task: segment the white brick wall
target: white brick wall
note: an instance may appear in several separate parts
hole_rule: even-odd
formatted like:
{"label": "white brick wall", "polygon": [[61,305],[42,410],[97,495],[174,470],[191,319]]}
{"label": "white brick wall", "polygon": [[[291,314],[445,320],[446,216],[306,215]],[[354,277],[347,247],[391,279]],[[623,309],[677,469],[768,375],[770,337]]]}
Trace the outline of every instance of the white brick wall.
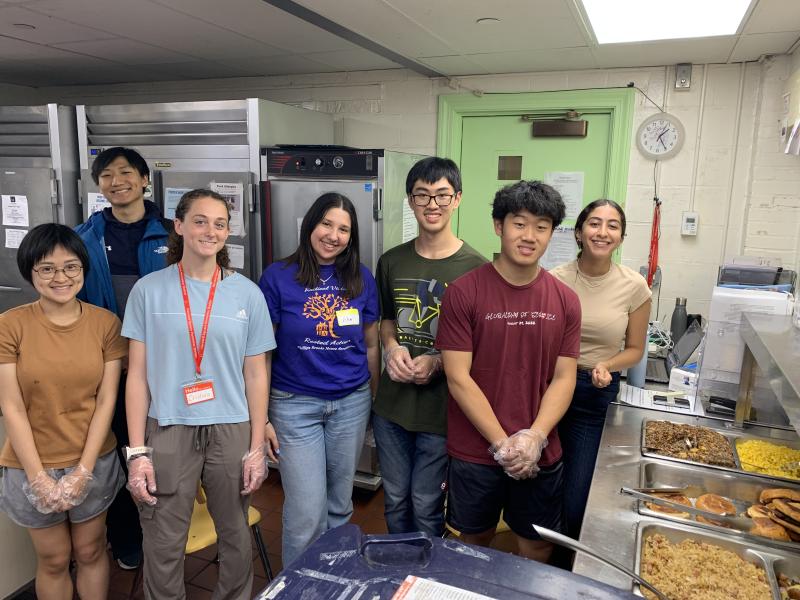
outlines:
{"label": "white brick wall", "polygon": [[[678,156],[660,165],[660,193],[662,208],[661,266],[664,274],[658,317],[670,316],[675,296],[687,296],[689,312],[706,313],[717,267],[724,258],[745,252],[781,257],[788,265],[797,266],[800,213],[800,158],[783,156],[778,149],[778,121],[781,117],[783,85],[800,57],[778,57],[762,64],[694,65],[690,91],[673,91],[674,67],[593,70],[464,77],[435,81],[401,70],[160,83],[152,86],[135,84],[39,89],[39,100],[69,103],[116,103],[241,98],[255,96],[337,114],[337,143],[423,153],[435,153],[437,100],[438,94],[542,91],[626,85],[630,80],[683,121],[689,139]],[[653,190],[653,164],[643,158],[634,146],[631,151],[627,206],[629,234],[623,247],[623,261],[633,268],[646,263],[648,253]],[[697,238],[682,238],[679,234],[681,212],[687,210],[699,211],[699,232]],[[634,134],[640,120],[657,110],[639,94],[636,103]]]}

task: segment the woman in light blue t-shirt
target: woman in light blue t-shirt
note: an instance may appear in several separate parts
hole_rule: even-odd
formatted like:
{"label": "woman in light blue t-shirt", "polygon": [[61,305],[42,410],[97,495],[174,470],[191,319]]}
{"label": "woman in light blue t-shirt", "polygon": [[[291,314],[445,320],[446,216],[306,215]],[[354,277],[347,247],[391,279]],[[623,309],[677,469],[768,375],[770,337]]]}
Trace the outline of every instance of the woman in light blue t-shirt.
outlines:
{"label": "woman in light blue t-shirt", "polygon": [[[145,596],[156,598],[186,597],[183,583],[184,553],[198,482],[202,483],[218,536],[220,567],[214,598],[250,598],[253,572],[248,516],[249,495],[259,487],[266,476],[265,443],[266,403],[269,377],[265,354],[276,346],[264,298],[254,283],[229,268],[225,243],[228,237],[230,214],[225,198],[210,190],[193,190],[183,195],[175,211],[175,231],[169,239],[168,267],[143,277],[135,285],[128,300],[122,334],[130,339],[129,368],[126,390],[126,408],[131,448],[126,448],[129,473],[128,486],[138,505],[143,534]],[[271,427],[266,439],[277,444]],[[273,457],[270,444],[266,452]]]}
{"label": "woman in light blue t-shirt", "polygon": [[271,265],[263,274],[259,283],[268,305],[278,344],[273,360],[269,410],[269,419],[276,432],[280,447],[280,470],[285,499],[283,513],[283,565],[289,565],[311,543],[328,529],[346,523],[352,514],[352,487],[357,463],[362,447],[379,369],[377,288],[372,274],[359,261],[358,225],[354,206],[345,196],[328,192],[316,200],[303,219],[300,230],[300,244],[292,255]]}

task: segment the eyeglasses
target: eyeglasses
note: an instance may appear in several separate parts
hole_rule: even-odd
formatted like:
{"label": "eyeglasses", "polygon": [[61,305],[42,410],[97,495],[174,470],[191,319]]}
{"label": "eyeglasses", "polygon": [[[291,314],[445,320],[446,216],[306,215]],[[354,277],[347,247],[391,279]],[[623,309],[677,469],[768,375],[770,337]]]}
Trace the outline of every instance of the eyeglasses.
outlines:
{"label": "eyeglasses", "polygon": [[57,272],[61,271],[70,279],[77,277],[83,269],[82,265],[75,263],[71,263],[62,268],[57,268],[51,265],[47,265],[43,266],[38,269],[31,269],[37,273],[42,280],[52,280],[55,276]]}
{"label": "eyeglasses", "polygon": [[412,200],[416,206],[424,207],[429,205],[431,200],[434,200],[437,206],[448,206],[452,201],[456,194],[440,194],[432,195],[419,193],[411,195]]}

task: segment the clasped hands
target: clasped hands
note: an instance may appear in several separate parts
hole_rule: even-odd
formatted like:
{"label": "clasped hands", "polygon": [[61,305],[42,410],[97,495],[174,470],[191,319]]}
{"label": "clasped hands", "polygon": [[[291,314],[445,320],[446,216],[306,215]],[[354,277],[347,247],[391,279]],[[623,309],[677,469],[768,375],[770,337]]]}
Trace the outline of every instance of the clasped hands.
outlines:
{"label": "clasped hands", "polygon": [[441,357],[437,354],[424,354],[412,359],[407,348],[401,344],[384,352],[384,361],[387,373],[392,380],[401,383],[411,383],[422,385],[429,383],[435,374],[441,370]]}
{"label": "clasped hands", "polygon": [[85,468],[82,464],[78,464],[73,470],[56,480],[45,470],[39,471],[35,477],[23,485],[23,491],[30,502],[38,511],[44,514],[67,511],[82,503],[87,497],[89,490],[89,485],[93,478],[92,472]]}
{"label": "clasped hands", "polygon": [[497,463],[502,466],[506,474],[516,480],[532,478],[536,477],[539,470],[538,463],[541,457],[543,449],[548,445],[547,435],[535,428],[525,428],[493,444],[489,447],[489,452]]}

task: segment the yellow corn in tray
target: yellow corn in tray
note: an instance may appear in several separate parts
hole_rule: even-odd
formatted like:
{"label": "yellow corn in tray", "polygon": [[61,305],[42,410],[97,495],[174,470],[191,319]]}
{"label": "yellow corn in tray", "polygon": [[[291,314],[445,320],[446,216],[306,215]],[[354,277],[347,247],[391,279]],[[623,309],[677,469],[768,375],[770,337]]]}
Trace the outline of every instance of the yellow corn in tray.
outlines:
{"label": "yellow corn in tray", "polygon": [[737,440],[736,447],[743,470],[767,474],[773,476],[794,479],[800,479],[800,469],[796,468],[788,469],[781,469],[789,463],[800,461],[800,450],[787,447],[760,440]]}

